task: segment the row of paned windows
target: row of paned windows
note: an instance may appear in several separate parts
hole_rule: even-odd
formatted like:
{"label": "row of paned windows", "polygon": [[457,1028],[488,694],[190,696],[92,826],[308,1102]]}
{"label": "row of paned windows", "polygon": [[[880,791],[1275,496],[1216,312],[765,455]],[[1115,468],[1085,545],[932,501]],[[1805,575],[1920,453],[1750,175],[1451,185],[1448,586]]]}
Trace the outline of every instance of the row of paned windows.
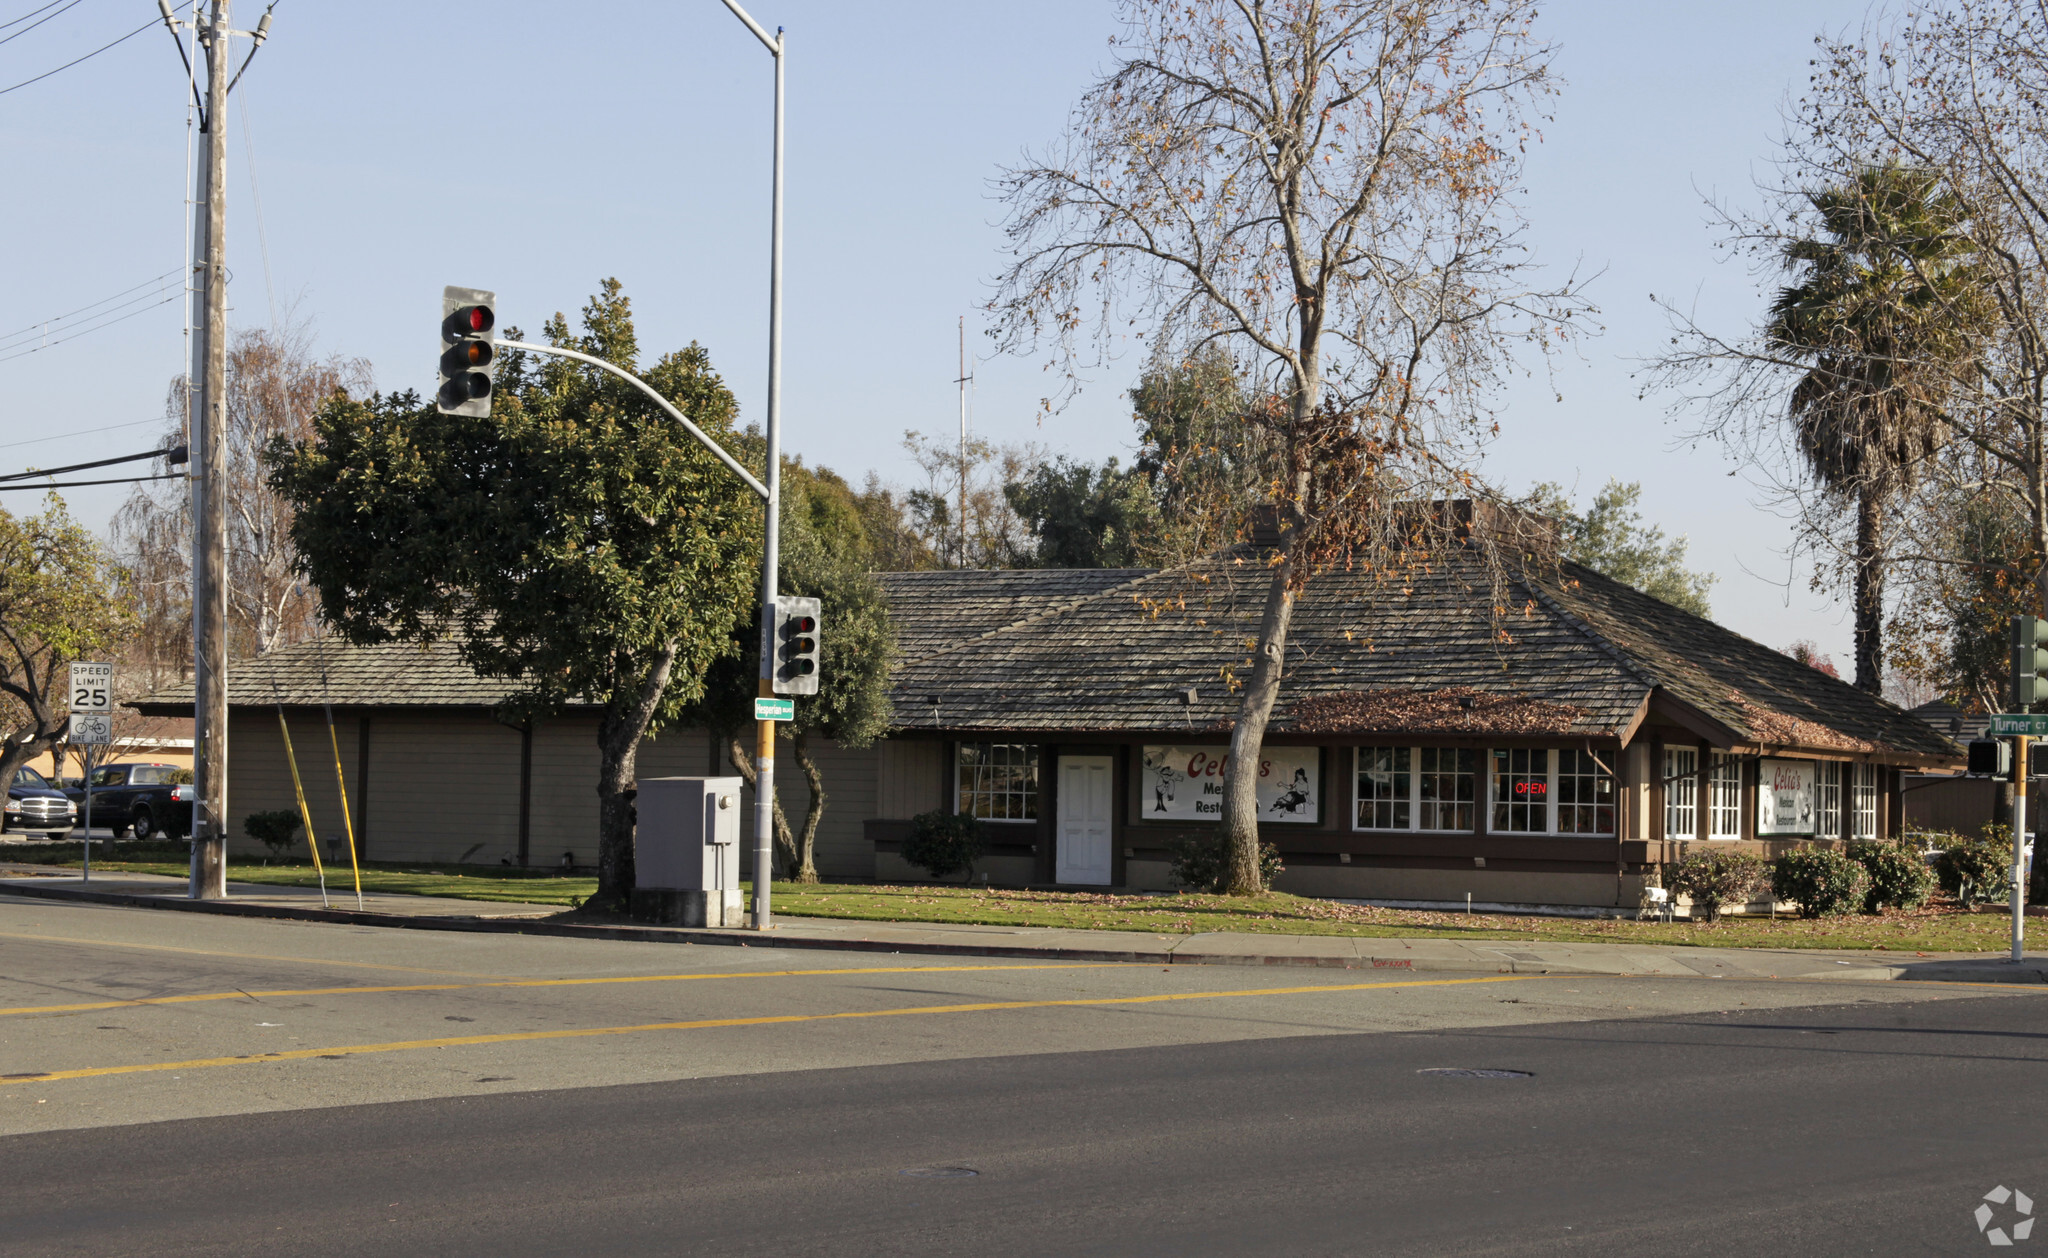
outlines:
{"label": "row of paned windows", "polygon": [[1496,749],[1486,752],[1460,748],[1409,747],[1369,748],[1358,749],[1355,829],[1473,832],[1481,797],[1481,764],[1491,780],[1489,828],[1496,833],[1614,834],[1616,797],[1614,777],[1607,759],[1594,752],[1575,749]]}
{"label": "row of paned windows", "polygon": [[[1879,770],[1876,765],[1820,762],[1815,765],[1814,834],[1831,837],[1842,833],[1845,792],[1850,813],[1850,837],[1875,839],[1878,833]],[[1694,748],[1666,747],[1664,755],[1665,834],[1671,838],[1686,837],[1699,833],[1699,752]],[[1714,752],[1707,766],[1707,838],[1732,839],[1742,837],[1742,791],[1740,762],[1736,757]]]}
{"label": "row of paned windows", "polygon": [[[1355,829],[1470,833],[1481,805],[1481,761],[1490,780],[1489,830],[1500,833],[1610,835],[1615,832],[1616,787],[1612,768],[1602,754],[1584,749],[1475,749],[1432,747],[1364,747],[1357,749]],[[960,743],[956,760],[956,808],[986,820],[1034,820],[1037,814],[1039,764],[1036,744]],[[1876,765],[1816,764],[1815,833],[1841,834],[1843,807],[1849,807],[1853,838],[1877,837],[1879,783]],[[1701,801],[1698,749],[1667,746],[1664,755],[1665,834],[1675,837],[1697,834]],[[1709,838],[1739,838],[1742,833],[1742,785],[1739,759],[1713,752],[1704,779]]]}

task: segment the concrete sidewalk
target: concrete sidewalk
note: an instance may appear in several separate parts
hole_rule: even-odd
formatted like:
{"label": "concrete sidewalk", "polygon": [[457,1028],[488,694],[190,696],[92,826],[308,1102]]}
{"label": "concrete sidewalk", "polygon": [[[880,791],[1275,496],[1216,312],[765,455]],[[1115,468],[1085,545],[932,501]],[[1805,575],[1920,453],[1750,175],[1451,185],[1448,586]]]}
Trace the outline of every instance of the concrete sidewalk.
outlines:
{"label": "concrete sidewalk", "polygon": [[2048,983],[2048,954],[2031,954],[2018,966],[1998,955],[1754,949],[1440,939],[1407,939],[1210,932],[1187,935],[1007,926],[896,923],[782,916],[772,932],[680,928],[582,919],[553,906],[390,894],[365,895],[359,911],[353,894],[331,887],[326,908],[317,889],[230,882],[226,901],[189,901],[183,879],[115,872],[83,882],[75,872],[0,865],[0,893],[73,902],[404,928],[496,932],[719,945],[1144,963],[1322,967],[1380,971],[1939,981],[1990,983]]}

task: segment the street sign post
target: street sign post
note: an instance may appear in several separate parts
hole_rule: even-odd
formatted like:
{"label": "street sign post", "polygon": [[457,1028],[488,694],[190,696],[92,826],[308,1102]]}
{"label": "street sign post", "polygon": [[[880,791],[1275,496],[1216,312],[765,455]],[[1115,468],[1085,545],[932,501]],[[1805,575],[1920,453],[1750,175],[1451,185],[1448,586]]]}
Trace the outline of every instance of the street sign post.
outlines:
{"label": "street sign post", "polygon": [[[70,664],[71,712],[67,740],[74,745],[87,747],[111,745],[113,663],[75,661]],[[92,797],[91,784],[93,767],[90,752],[81,753],[83,813],[81,882],[89,882],[90,861]]]}
{"label": "street sign post", "polygon": [[790,721],[794,719],[794,699],[757,697],[754,701],[754,720],[759,721]]}
{"label": "street sign post", "polygon": [[2002,713],[1990,715],[1987,733],[1995,737],[2048,737],[2048,713]]}

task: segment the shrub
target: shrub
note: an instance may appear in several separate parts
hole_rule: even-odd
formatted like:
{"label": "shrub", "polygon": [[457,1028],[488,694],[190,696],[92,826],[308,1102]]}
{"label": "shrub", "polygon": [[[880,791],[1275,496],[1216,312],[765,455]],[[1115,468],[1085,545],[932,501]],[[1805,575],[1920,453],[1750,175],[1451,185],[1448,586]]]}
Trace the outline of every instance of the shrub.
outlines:
{"label": "shrub", "polygon": [[1691,896],[1695,917],[1703,913],[1707,921],[1717,921],[1725,904],[1746,903],[1767,884],[1767,868],[1762,860],[1746,853],[1712,848],[1702,850],[1695,848],[1671,869],[1665,881],[1673,893]]}
{"label": "shrub", "polygon": [[[1188,890],[1215,894],[1223,892],[1227,868],[1224,851],[1225,837],[1220,831],[1214,834],[1185,836],[1169,841],[1168,848],[1171,861],[1169,875],[1172,882]],[[1274,880],[1284,869],[1277,849],[1272,843],[1260,842],[1260,874],[1263,885],[1270,888]]]}
{"label": "shrub", "polygon": [[969,813],[949,814],[936,810],[913,817],[910,836],[903,842],[901,854],[906,861],[924,869],[935,879],[941,879],[956,871],[971,871],[972,862],[982,853],[982,833],[980,823]]}
{"label": "shrub", "polygon": [[281,857],[289,851],[301,822],[300,814],[294,810],[275,810],[249,814],[244,821],[245,834],[266,844],[274,856]]}
{"label": "shrub", "polygon": [[1897,842],[1861,841],[1850,844],[1847,854],[1865,868],[1869,878],[1869,888],[1865,895],[1863,908],[1866,913],[1875,913],[1884,907],[1911,909],[1924,905],[1935,887],[1934,875],[1911,840]]}
{"label": "shrub", "polygon": [[1943,890],[1965,904],[2005,899],[2010,873],[2011,847],[2010,826],[1986,825],[1981,839],[1968,840],[1955,835],[1935,861],[1934,871]]}
{"label": "shrub", "polygon": [[1862,905],[1870,887],[1870,876],[1862,863],[1843,853],[1821,848],[1803,848],[1782,854],[1772,864],[1770,880],[1773,894],[1780,899],[1797,903],[1802,918],[1832,917],[1852,912]]}

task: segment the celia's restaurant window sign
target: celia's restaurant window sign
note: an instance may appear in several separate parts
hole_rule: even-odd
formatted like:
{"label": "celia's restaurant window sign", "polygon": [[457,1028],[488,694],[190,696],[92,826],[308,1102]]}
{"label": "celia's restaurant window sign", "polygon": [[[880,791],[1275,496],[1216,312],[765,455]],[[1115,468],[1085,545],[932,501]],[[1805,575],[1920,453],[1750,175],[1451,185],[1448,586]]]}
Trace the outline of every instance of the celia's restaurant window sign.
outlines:
{"label": "celia's restaurant window sign", "polygon": [[1810,834],[1815,832],[1815,762],[1802,760],[1765,759],[1760,762],[1757,832],[1760,836]]}
{"label": "celia's restaurant window sign", "polygon": [[[1221,820],[1223,812],[1225,776],[1232,771],[1227,746],[1144,746],[1141,779],[1142,816],[1148,820]],[[1262,750],[1255,790],[1260,822],[1319,823],[1319,749],[1312,747],[1267,747]]]}

